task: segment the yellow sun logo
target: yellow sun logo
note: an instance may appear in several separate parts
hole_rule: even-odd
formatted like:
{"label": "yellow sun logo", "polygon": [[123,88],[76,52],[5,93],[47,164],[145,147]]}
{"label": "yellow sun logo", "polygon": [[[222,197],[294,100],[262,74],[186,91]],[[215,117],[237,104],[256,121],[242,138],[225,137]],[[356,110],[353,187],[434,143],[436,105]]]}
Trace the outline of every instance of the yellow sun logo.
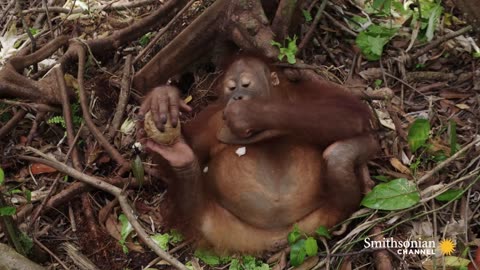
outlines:
{"label": "yellow sun logo", "polygon": [[450,255],[454,252],[455,248],[455,243],[450,239],[445,239],[441,241],[439,245],[439,248],[443,256],[444,255]]}

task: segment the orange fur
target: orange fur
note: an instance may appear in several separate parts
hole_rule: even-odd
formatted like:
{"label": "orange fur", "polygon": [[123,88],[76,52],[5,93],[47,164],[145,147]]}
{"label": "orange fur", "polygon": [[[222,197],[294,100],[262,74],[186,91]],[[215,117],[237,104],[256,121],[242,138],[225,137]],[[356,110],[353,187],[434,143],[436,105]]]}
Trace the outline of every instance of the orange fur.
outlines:
{"label": "orange fur", "polygon": [[[222,95],[218,101],[205,109],[194,119],[183,126],[183,134],[199,160],[188,169],[189,177],[182,176],[171,183],[168,194],[173,206],[169,215],[174,226],[180,226],[190,236],[200,239],[198,243],[212,248],[218,252],[260,253],[274,249],[285,243],[288,232],[297,224],[304,232],[311,233],[320,225],[331,227],[347,217],[358,208],[365,180],[363,172],[366,162],[374,155],[377,146],[369,127],[370,116],[368,108],[359,100],[349,95],[336,84],[321,81],[292,83],[279,74],[279,85],[270,82],[269,66],[262,60],[251,56],[238,56],[229,65],[216,90]],[[232,136],[226,139],[218,136],[220,128],[229,128]],[[238,156],[235,152],[239,147],[246,147],[246,155]],[[271,89],[263,89],[266,84]],[[228,139],[234,142],[221,142]]]}

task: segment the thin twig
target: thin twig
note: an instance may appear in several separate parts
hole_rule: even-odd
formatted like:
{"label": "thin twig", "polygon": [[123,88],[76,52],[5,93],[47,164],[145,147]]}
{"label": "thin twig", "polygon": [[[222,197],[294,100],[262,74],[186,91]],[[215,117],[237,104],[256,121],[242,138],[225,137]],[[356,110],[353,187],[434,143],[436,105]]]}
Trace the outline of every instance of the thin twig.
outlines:
{"label": "thin twig", "polygon": [[52,39],[55,39],[55,30],[54,32],[52,22],[51,20],[49,11],[48,6],[47,0],[42,0],[43,8],[45,9],[45,13],[47,18],[47,22],[49,27],[49,29],[51,33]]}
{"label": "thin twig", "polygon": [[334,18],[326,12],[324,14],[326,17],[327,18],[332,21],[332,23],[340,28],[340,29],[354,37],[358,36],[356,35],[358,34],[354,32],[347,27],[341,23],[339,22]]}
{"label": "thin twig", "polygon": [[122,189],[105,182],[98,178],[85,174],[66,165],[32,147],[27,147],[24,149],[31,151],[42,158],[31,157],[33,156],[18,155],[20,159],[28,160],[45,164],[54,168],[61,172],[101,190],[109,193],[116,197],[118,200],[123,212],[141,240],[159,256],[176,268],[184,270],[189,270],[182,263],[168,253],[161,249],[150,237],[145,231],[142,226],[138,221],[135,212],[128,202],[128,198],[124,192],[123,194]]}
{"label": "thin twig", "polygon": [[[102,10],[103,11],[120,11],[140,7],[153,4],[158,0],[143,0],[139,1],[130,2],[125,4],[112,5],[108,5],[97,7],[90,9],[90,11]],[[65,8],[56,6],[47,7],[49,12],[60,13],[82,13],[86,10],[79,8],[75,9]],[[31,13],[41,13],[45,12],[45,8],[31,8],[23,11],[24,14]]]}
{"label": "thin twig", "polygon": [[314,19],[307,33],[299,45],[297,54],[308,44],[312,37],[316,29],[317,25],[320,20],[322,13],[324,10],[328,1],[329,0],[323,0],[319,8],[318,9]]}
{"label": "thin twig", "polygon": [[0,128],[0,138],[1,138],[7,134],[24,118],[27,113],[27,111],[23,109],[19,109],[15,114],[4,126]]}
{"label": "thin twig", "polygon": [[468,150],[472,147],[479,143],[480,143],[480,139],[476,139],[470,143],[465,146],[453,155],[444,161],[439,164],[423,176],[417,180],[417,184],[419,185],[424,183],[425,182],[436,173],[438,172],[460,156],[462,155]]}
{"label": "thin twig", "polygon": [[456,37],[466,33],[472,30],[473,29],[471,25],[469,25],[459,30],[445,35],[433,41],[427,45],[410,56],[410,59],[416,59],[430,50],[438,46],[442,43]]}
{"label": "thin twig", "polygon": [[185,13],[185,11],[197,0],[191,0],[168,22],[166,26],[162,28],[148,44],[145,48],[141,50],[135,58],[133,62],[133,64],[135,64],[147,53],[151,50],[153,46],[155,46],[160,39],[164,34],[164,33],[168,31],[173,24],[177,21],[179,17]]}
{"label": "thin twig", "polygon": [[78,59],[78,70],[77,79],[79,87],[80,104],[81,106],[84,119],[87,126],[94,136],[95,138],[105,150],[120,166],[126,170],[130,167],[130,163],[126,161],[116,148],[112,146],[109,142],[95,125],[89,112],[88,103],[86,95],[84,84],[84,77],[86,58],[86,54],[84,46],[80,43],[75,43],[77,44],[71,45],[71,49],[77,53]]}
{"label": "thin twig", "polygon": [[38,240],[38,239],[34,237],[33,239],[36,244],[42,249],[52,256],[64,269],[68,270],[71,269],[67,266],[65,264],[59,257],[39,241]]}
{"label": "thin twig", "polygon": [[31,216],[30,220],[27,226],[27,231],[31,231],[30,230],[32,226],[36,221],[42,212],[45,207],[46,204],[50,198],[53,194],[53,193],[57,188],[59,180],[62,178],[61,175],[58,175],[51,186],[47,195],[42,201],[40,205],[41,206],[38,206]]}
{"label": "thin twig", "polygon": [[120,129],[122,119],[126,109],[130,95],[130,90],[132,78],[132,54],[127,55],[124,67],[121,85],[121,88],[117,105],[115,113],[108,133],[108,138],[114,138],[116,131]]}
{"label": "thin twig", "polygon": [[43,122],[45,117],[46,113],[45,111],[38,111],[36,115],[29,132],[28,137],[27,135],[26,145],[30,145],[34,137],[37,133],[38,128],[41,122]]}
{"label": "thin twig", "polygon": [[[11,0],[0,16],[0,24],[1,26],[3,22],[5,17],[15,4],[16,0]],[[7,25],[4,25],[4,27],[7,27]]]}
{"label": "thin twig", "polygon": [[[74,127],[72,119],[72,112],[70,102],[68,97],[66,83],[65,84],[64,73],[59,65],[54,68],[55,75],[57,80],[57,85],[59,86],[59,90],[62,102],[63,111],[63,115],[65,123],[66,128],[67,138],[69,149],[72,153],[72,162],[75,169],[81,170],[82,166],[80,162],[79,152],[74,143],[75,139],[75,134]],[[66,157],[65,161],[69,159]]]}

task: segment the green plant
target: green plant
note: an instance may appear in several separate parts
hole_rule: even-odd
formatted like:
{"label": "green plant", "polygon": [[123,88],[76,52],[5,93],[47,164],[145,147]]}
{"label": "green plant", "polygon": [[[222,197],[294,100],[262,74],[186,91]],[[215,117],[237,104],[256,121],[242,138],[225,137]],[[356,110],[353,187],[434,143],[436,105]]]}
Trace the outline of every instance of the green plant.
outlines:
{"label": "green plant", "polygon": [[278,59],[282,61],[285,57],[287,58],[287,62],[291,64],[295,64],[296,60],[295,56],[298,50],[298,48],[296,44],[297,39],[297,35],[292,38],[288,37],[285,41],[287,44],[286,48],[281,44],[278,42],[271,40],[271,45],[278,47],[280,51],[278,58]]}
{"label": "green plant", "polygon": [[372,61],[379,60],[383,52],[383,48],[389,41],[397,32],[398,28],[393,28],[373,24],[363,31],[359,33],[356,39],[356,44],[360,49],[367,60]]}
{"label": "green plant", "polygon": [[459,189],[450,189],[435,197],[436,200],[443,202],[447,202],[455,200],[458,200],[462,195],[464,191],[465,190]]}
{"label": "green plant", "polygon": [[416,119],[409,129],[407,138],[408,140],[409,146],[412,152],[416,151],[420,148],[426,146],[426,143],[430,135],[430,124],[428,120],[426,119]]}
{"label": "green plant", "polygon": [[391,0],[373,0],[372,7],[374,9],[382,12],[386,14],[389,14],[391,10],[392,2]]}
{"label": "green plant", "polygon": [[120,244],[124,253],[127,254],[129,251],[127,246],[126,245],[126,240],[130,234],[133,230],[133,228],[132,226],[124,214],[121,214],[118,219],[121,223],[121,231],[120,236],[121,234],[121,238],[119,241]]}
{"label": "green plant", "polygon": [[197,249],[194,254],[195,258],[196,257],[206,264],[210,266],[216,266],[222,264],[227,263],[231,261],[231,257],[221,257],[216,255],[216,254],[209,250],[199,249]]}
{"label": "green plant", "polygon": [[306,22],[308,22],[312,21],[312,17],[311,13],[307,10],[303,9],[302,12],[302,13],[304,17]]}
{"label": "green plant", "polygon": [[[2,191],[5,180],[5,176],[4,172],[2,168],[0,168],[0,224],[9,242],[13,244],[17,252],[23,255],[28,255],[33,247],[33,243],[31,238],[20,230],[12,216],[16,214],[16,208],[7,204]],[[16,193],[16,191],[12,189],[11,194]]]}
{"label": "green plant", "polygon": [[232,259],[229,270],[268,270],[270,269],[269,265],[259,260],[252,256],[243,256],[240,260],[236,259]]}
{"label": "green plant", "polygon": [[48,125],[49,124],[56,124],[61,126],[65,129],[66,128],[66,124],[63,116],[54,116],[47,120]]}
{"label": "green plant", "polygon": [[399,178],[386,183],[379,184],[372,189],[363,199],[361,203],[364,206],[372,209],[385,210],[396,210],[405,209],[410,207],[416,204],[420,201],[420,194],[415,184],[415,183],[404,178]]}
{"label": "green plant", "polygon": [[[289,258],[292,266],[297,266],[301,265],[304,261],[306,257],[316,256],[318,252],[318,245],[316,239],[311,236],[306,235],[305,233],[301,232],[298,226],[295,224],[293,230],[288,234],[287,239],[289,244],[291,248]],[[322,226],[315,231],[318,235],[323,237],[330,238],[330,235],[327,228]]]}
{"label": "green plant", "polygon": [[179,232],[175,230],[172,230],[168,233],[160,234],[156,234],[151,237],[154,242],[158,245],[164,250],[168,250],[168,244],[175,244],[180,242],[183,241],[183,237]]}
{"label": "green plant", "polygon": [[418,23],[420,29],[419,38],[420,40],[424,39],[427,41],[431,41],[433,38],[435,29],[436,29],[443,11],[440,0],[436,2],[432,0],[418,0],[419,6],[414,8],[414,10],[411,22],[411,27],[416,27]]}
{"label": "green plant", "polygon": [[[71,105],[72,115],[72,120],[75,127],[79,127],[83,121],[83,119],[81,116],[80,108],[80,104],[78,103],[74,103]],[[65,129],[66,129],[66,125],[64,117],[60,115],[56,115],[47,120],[48,125],[49,124],[56,124],[61,126]]]}
{"label": "green plant", "polygon": [[151,38],[153,34],[150,32],[149,32],[145,34],[139,39],[139,44],[143,47],[147,45],[151,39]]}

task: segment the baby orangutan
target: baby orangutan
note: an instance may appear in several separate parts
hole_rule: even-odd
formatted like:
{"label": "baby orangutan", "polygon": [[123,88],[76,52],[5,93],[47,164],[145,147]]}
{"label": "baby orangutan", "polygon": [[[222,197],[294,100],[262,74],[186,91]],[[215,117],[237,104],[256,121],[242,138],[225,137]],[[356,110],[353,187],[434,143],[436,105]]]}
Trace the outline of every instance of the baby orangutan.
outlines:
{"label": "baby orangutan", "polygon": [[[146,139],[145,146],[168,161],[174,172],[174,178],[169,185],[167,194],[173,203],[174,226],[181,228],[186,235],[193,236],[201,243],[219,252],[259,253],[277,248],[286,241],[287,234],[296,223],[303,232],[311,233],[321,225],[330,227],[345,219],[359,207],[366,184],[370,181],[366,163],[377,151],[378,146],[370,128],[370,113],[367,106],[337,85],[326,81],[315,81],[292,83],[277,73],[264,60],[251,56],[238,56],[227,68],[217,89],[220,98],[202,111],[191,121],[182,126],[182,137],[170,146],[160,145]],[[190,111],[190,107],[179,98],[179,91],[173,86],[161,86],[153,90],[146,98],[141,107],[140,114],[151,111],[157,127],[161,130],[169,118],[174,126],[178,123],[179,110]],[[240,147],[246,147],[245,155],[235,154]]]}

